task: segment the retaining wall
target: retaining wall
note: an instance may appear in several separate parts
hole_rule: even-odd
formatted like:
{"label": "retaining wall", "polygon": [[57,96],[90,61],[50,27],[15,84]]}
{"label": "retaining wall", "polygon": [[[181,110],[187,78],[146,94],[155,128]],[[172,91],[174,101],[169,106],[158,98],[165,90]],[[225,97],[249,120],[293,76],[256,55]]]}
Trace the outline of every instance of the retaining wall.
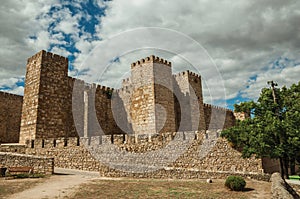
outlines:
{"label": "retaining wall", "polygon": [[0,163],[2,167],[8,167],[6,168],[12,167],[29,166],[34,168],[33,171],[34,173],[47,174],[53,174],[54,172],[54,158],[35,156],[31,155],[14,153],[4,152],[0,152]]}

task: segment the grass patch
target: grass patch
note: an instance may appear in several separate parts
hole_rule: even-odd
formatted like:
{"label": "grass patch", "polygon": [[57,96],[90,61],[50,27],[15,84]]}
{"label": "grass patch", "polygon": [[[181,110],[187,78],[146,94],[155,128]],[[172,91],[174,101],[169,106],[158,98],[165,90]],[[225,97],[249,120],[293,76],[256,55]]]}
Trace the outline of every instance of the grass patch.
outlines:
{"label": "grass patch", "polygon": [[295,180],[300,180],[300,176],[298,175],[292,175],[288,177],[290,178],[288,179]]}
{"label": "grass patch", "polygon": [[[253,188],[252,191],[244,192],[234,192],[227,189],[224,185],[224,180],[216,180],[212,183],[206,183],[205,180],[166,180],[144,179],[123,179],[121,180],[95,180],[84,185],[79,188],[73,195],[67,198],[85,198],[89,199],[94,198],[189,198],[218,199],[225,198],[236,199],[234,198],[244,199],[253,198],[252,195],[255,191]],[[268,187],[271,184],[266,183]]]}

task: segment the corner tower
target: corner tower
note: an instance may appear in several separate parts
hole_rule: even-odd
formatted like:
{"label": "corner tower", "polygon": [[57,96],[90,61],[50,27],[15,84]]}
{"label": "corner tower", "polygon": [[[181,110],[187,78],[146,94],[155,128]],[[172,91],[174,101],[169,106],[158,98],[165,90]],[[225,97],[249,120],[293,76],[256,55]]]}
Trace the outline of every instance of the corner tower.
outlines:
{"label": "corner tower", "polygon": [[201,76],[192,72],[188,71],[184,71],[172,76],[174,79],[173,85],[174,83],[175,103],[176,127],[177,131],[191,131],[204,130],[206,129],[204,109],[203,101],[202,86]]}
{"label": "corner tower", "polygon": [[47,138],[66,137],[67,131],[66,123],[67,118],[66,111],[66,94],[68,90],[68,82],[67,78],[68,68],[68,59],[64,57],[44,51],[41,51],[28,59],[23,103],[22,112],[20,136],[20,144],[26,144],[27,140],[33,140],[37,138]]}
{"label": "corner tower", "polygon": [[175,123],[174,104],[173,89],[172,74],[171,63],[153,55],[151,56],[131,64],[131,80],[133,88],[133,91],[130,98],[130,116],[132,124],[132,128],[135,134],[155,133],[174,132],[175,130]]}

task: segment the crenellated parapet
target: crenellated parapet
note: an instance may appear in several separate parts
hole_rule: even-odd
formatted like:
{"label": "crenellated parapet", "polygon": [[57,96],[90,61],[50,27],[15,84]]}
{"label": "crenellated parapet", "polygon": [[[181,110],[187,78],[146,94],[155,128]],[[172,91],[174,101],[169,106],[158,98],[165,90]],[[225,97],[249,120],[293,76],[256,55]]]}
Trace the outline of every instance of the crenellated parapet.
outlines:
{"label": "crenellated parapet", "polygon": [[114,90],[115,89],[110,87],[99,85],[95,85],[96,91],[109,92],[113,92]]}
{"label": "crenellated parapet", "polygon": [[55,61],[61,61],[68,62],[68,58],[65,57],[60,55],[55,54],[50,52],[45,52],[47,51],[43,50],[39,52],[27,59],[28,64],[29,63],[33,61],[35,61],[41,58],[42,56],[42,58],[51,59]]}
{"label": "crenellated parapet", "polygon": [[82,146],[88,147],[91,146],[95,147],[113,144],[119,146],[123,146],[127,144],[134,145],[138,148],[140,146],[145,146],[146,143],[148,146],[155,145],[162,143],[168,144],[170,141],[179,142],[179,143],[186,140],[206,140],[219,139],[221,130],[219,128],[218,130],[202,131],[197,131],[175,132],[170,132],[162,134],[117,134],[97,136],[85,137],[72,137],[66,138],[62,137],[54,138],[47,138],[43,139],[41,138],[37,138],[32,140],[28,140],[26,144],[26,148],[64,148]]}
{"label": "crenellated parapet", "polygon": [[227,111],[232,112],[234,112],[232,110],[222,107],[210,104],[208,104],[204,103],[204,106],[205,108],[214,109],[227,112]]}
{"label": "crenellated parapet", "polygon": [[131,64],[131,69],[144,63],[157,63],[167,65],[171,67],[171,62],[168,61],[153,55],[150,56],[145,58],[137,61]]}
{"label": "crenellated parapet", "polygon": [[14,94],[1,91],[0,92],[0,97],[10,98],[14,99],[12,98],[17,99],[18,99],[22,100],[23,98],[24,97],[16,94]]}
{"label": "crenellated parapet", "polygon": [[204,103],[204,111],[206,126],[207,129],[225,129],[231,127],[235,125],[235,117],[233,111],[229,109],[213,105]]}
{"label": "crenellated parapet", "polygon": [[191,77],[198,78],[202,79],[201,78],[201,75],[195,73],[191,71],[187,70],[188,71],[183,71],[176,74],[173,74],[173,77],[176,77],[174,78],[187,75]]}

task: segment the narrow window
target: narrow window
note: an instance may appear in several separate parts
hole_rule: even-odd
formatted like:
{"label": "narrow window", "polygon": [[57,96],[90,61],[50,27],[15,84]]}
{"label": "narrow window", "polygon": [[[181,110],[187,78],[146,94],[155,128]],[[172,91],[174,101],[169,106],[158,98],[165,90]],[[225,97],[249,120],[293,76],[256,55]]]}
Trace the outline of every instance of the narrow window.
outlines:
{"label": "narrow window", "polygon": [[66,139],[64,139],[64,146],[65,148],[68,144],[68,140]]}

